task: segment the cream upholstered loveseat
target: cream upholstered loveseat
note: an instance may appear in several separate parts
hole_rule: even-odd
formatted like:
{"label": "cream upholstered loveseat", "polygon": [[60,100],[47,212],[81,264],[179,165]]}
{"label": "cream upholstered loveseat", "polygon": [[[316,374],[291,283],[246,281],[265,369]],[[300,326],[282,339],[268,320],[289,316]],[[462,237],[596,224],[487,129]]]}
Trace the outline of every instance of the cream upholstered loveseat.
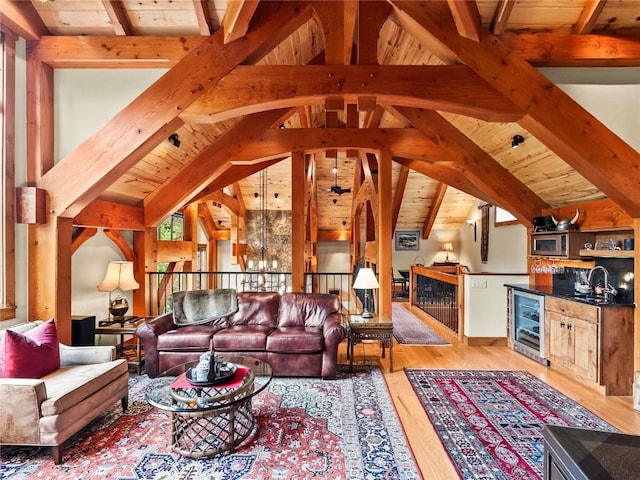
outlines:
{"label": "cream upholstered loveseat", "polygon": [[[51,446],[55,464],[62,463],[63,443],[120,399],[124,411],[128,406],[128,368],[125,360],[115,360],[115,347],[72,347],[59,344],[60,368],[39,378],[0,378],[0,445]],[[24,333],[42,322],[29,322],[9,328],[15,332]],[[5,340],[3,330],[0,334],[0,342]]]}

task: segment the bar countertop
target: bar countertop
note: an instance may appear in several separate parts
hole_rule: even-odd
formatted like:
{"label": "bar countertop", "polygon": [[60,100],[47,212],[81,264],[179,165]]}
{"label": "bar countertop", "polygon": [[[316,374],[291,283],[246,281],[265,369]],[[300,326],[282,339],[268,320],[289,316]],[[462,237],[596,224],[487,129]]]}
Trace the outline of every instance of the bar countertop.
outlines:
{"label": "bar countertop", "polygon": [[577,294],[571,289],[549,286],[531,286],[527,284],[505,284],[505,286],[517,290],[540,295],[555,297],[601,307],[635,307],[634,301],[629,301],[621,297],[610,297],[598,295],[591,295]]}

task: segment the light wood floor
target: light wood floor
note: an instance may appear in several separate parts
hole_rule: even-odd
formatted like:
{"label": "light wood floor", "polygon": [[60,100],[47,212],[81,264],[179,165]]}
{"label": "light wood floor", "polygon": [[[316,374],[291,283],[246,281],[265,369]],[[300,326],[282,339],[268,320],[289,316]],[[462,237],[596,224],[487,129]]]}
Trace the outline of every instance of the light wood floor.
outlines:
{"label": "light wood floor", "polygon": [[[468,347],[447,336],[447,340],[452,342],[452,346],[411,346],[394,343],[393,351],[394,373],[389,373],[388,353],[385,359],[380,358],[381,349],[376,342],[355,345],[354,362],[377,362],[383,370],[388,387],[423,478],[430,480],[449,480],[459,478],[429,421],[404,372],[404,368],[459,369],[502,369],[525,370],[562,392],[625,433],[640,435],[640,411],[633,410],[632,397],[606,397],[535,362],[507,347],[494,346],[488,347]],[[339,363],[346,363],[346,344],[342,343],[339,353]],[[439,333],[446,335],[437,323],[424,322]]]}

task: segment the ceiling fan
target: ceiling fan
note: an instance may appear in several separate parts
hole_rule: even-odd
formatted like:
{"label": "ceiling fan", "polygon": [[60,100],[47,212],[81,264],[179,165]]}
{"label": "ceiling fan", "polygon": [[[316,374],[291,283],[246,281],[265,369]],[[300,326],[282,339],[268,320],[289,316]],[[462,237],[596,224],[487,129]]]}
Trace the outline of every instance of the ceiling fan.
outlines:
{"label": "ceiling fan", "polygon": [[338,178],[337,180],[338,168],[337,158],[336,156],[335,163],[335,164],[333,168],[334,178],[334,183],[328,191],[328,192],[333,193],[340,195],[351,192],[351,188],[343,188],[338,185]]}

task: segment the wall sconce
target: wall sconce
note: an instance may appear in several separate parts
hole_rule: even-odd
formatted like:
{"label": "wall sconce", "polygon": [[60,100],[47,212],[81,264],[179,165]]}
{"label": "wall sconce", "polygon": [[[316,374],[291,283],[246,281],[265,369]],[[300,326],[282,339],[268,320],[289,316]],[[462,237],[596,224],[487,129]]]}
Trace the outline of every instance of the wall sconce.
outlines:
{"label": "wall sconce", "polygon": [[443,244],[442,249],[442,250],[446,252],[445,262],[448,263],[449,263],[449,252],[453,252],[453,245],[451,242],[447,242]]}
{"label": "wall sconce", "polygon": [[177,148],[180,147],[181,142],[177,133],[172,133],[168,138],[169,142],[174,146]]}
{"label": "wall sconce", "polygon": [[474,241],[475,243],[477,240],[477,225],[476,221],[467,219],[469,220],[466,220],[467,224],[471,227],[473,227]]}
{"label": "wall sconce", "polygon": [[522,144],[525,140],[523,136],[519,135],[514,135],[512,139],[512,145],[511,143],[512,148],[518,148],[520,144]]}

